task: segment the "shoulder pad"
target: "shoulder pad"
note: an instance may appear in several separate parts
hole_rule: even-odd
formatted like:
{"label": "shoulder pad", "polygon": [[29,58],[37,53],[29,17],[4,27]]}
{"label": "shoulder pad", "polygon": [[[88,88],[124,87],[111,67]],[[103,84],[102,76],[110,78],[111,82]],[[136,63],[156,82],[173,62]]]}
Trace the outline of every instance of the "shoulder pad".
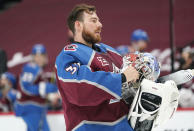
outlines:
{"label": "shoulder pad", "polygon": [[67,54],[67,55],[71,55],[75,60],[83,64],[87,64],[89,60],[92,55],[93,49],[85,45],[77,43],[72,43],[72,44],[65,46],[62,52],[64,52],[61,54],[63,55],[63,53]]}
{"label": "shoulder pad", "polygon": [[107,45],[103,43],[99,43],[101,44],[97,44],[99,45],[107,50],[115,53],[119,55],[120,55],[117,50],[112,47]]}
{"label": "shoulder pad", "polygon": [[26,63],[28,64],[24,65],[23,70],[23,72],[30,72],[34,74],[34,75],[39,74],[39,73],[41,70],[41,69],[37,64],[30,62],[32,63]]}

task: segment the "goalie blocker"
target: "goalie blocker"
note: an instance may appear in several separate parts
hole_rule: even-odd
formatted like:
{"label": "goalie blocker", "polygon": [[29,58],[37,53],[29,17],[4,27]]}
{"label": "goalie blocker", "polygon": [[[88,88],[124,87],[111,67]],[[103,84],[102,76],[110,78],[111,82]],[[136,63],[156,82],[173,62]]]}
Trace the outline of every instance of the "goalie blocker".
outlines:
{"label": "goalie blocker", "polygon": [[129,112],[128,119],[128,121],[132,128],[136,131],[151,131],[155,128],[164,123],[173,116],[173,115],[177,108],[178,104],[179,93],[176,85],[174,81],[168,81],[163,84],[161,83],[156,83],[152,81],[145,79],[144,78],[135,96]]}

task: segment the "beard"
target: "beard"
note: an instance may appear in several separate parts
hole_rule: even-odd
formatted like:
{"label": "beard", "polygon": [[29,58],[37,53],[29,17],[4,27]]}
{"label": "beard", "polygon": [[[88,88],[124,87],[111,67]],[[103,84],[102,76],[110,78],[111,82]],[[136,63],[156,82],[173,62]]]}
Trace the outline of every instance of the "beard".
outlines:
{"label": "beard", "polygon": [[82,36],[85,41],[90,44],[92,44],[92,45],[101,41],[101,37],[100,34],[98,35],[97,36],[95,32],[101,30],[99,29],[95,30],[94,33],[87,31],[85,27],[83,29]]}

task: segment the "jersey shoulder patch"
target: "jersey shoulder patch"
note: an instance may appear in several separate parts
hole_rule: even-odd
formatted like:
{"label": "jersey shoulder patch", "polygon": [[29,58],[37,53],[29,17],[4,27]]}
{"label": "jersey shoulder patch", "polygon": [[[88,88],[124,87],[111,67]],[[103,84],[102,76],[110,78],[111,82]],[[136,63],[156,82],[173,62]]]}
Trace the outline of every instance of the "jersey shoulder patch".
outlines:
{"label": "jersey shoulder patch", "polygon": [[64,51],[76,51],[78,47],[76,44],[69,44],[71,45],[67,45],[64,47]]}

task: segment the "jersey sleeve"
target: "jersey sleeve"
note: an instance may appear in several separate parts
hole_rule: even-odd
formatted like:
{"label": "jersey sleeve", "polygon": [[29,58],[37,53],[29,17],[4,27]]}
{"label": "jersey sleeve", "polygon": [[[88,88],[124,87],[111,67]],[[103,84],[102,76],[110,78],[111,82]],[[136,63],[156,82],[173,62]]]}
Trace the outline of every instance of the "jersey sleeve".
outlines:
{"label": "jersey sleeve", "polygon": [[121,99],[121,74],[114,73],[110,72],[100,71],[92,71],[88,65],[84,64],[86,65],[80,64],[79,60],[72,55],[64,53],[63,53],[57,57],[56,64],[57,75],[58,85],[60,88],[60,92],[64,93],[64,94],[70,103],[81,106],[95,106],[102,103],[103,102],[112,99]]}
{"label": "jersey sleeve", "polygon": [[20,98],[20,93],[17,91],[13,89],[10,89],[7,94],[6,96],[10,102],[14,103],[19,96]]}

